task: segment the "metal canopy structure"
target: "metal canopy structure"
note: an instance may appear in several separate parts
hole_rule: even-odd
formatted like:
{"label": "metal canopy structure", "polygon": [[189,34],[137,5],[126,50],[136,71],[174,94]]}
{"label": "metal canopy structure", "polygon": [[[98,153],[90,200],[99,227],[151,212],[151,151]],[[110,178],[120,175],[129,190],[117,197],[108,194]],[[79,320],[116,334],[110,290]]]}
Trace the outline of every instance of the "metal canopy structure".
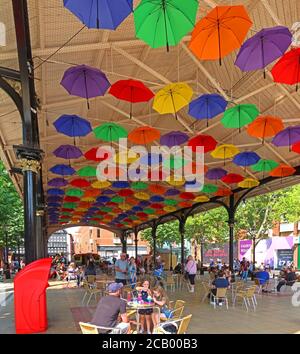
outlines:
{"label": "metal canopy structure", "polygon": [[[30,190],[31,199],[27,202],[28,208],[26,225],[31,225],[26,232],[35,235],[36,211],[43,208],[49,180],[58,176],[48,171],[53,165],[65,162],[53,156],[53,151],[62,144],[73,144],[73,139],[58,133],[52,124],[62,114],[76,114],[88,120],[94,128],[105,122],[116,122],[129,131],[145,125],[157,128],[162,135],[174,130],[182,131],[192,137],[201,133],[213,136],[219,144],[234,144],[241,151],[255,151],[261,158],[270,159],[295,167],[297,172],[292,176],[284,178],[272,178],[263,173],[237,166],[231,159],[226,159],[225,170],[260,180],[262,184],[246,192],[235,185],[231,186],[234,194],[228,197],[216,197],[211,194],[209,202],[184,204],[176,197],[178,204],[175,211],[161,214],[149,214],[147,220],[138,219],[133,223],[116,226],[108,222],[98,222],[99,227],[105,227],[123,236],[128,232],[137,232],[149,226],[153,226],[154,234],[158,224],[175,218],[182,221],[181,229],[184,236],[184,223],[187,216],[220,205],[227,207],[229,212],[241,198],[249,197],[299,183],[300,155],[290,151],[288,147],[277,148],[267,140],[263,142],[248,135],[245,126],[241,129],[225,129],[221,123],[221,114],[207,125],[205,121],[197,121],[188,115],[187,107],[179,111],[177,121],[173,115],[160,115],[152,109],[152,103],[139,103],[134,105],[132,119],[129,113],[129,103],[115,99],[112,95],[90,99],[89,110],[85,99],[69,95],[60,84],[64,71],[74,65],[85,64],[102,69],[112,84],[118,80],[130,78],[140,80],[155,93],[167,84],[174,82],[186,82],[194,90],[194,98],[205,93],[218,93],[233,104],[247,103],[256,104],[261,114],[275,115],[281,117],[286,127],[300,124],[300,94],[294,87],[274,83],[270,70],[273,64],[267,67],[265,80],[262,71],[242,72],[234,64],[237,51],[224,58],[221,67],[218,61],[199,61],[188,48],[190,35],[185,36],[178,46],[170,48],[168,53],[165,48],[152,49],[144,42],[136,38],[133,16],[129,16],[116,31],[88,29],[63,6],[63,1],[32,0],[15,1],[3,0],[0,19],[7,27],[7,46],[0,49],[0,155],[7,169],[12,172],[23,172],[16,169],[20,164],[18,160],[43,161],[39,170],[38,166],[22,167],[24,174],[12,173],[12,178],[17,189],[27,201],[26,193]],[[296,0],[248,0],[242,2],[254,24],[248,34],[248,38],[262,28],[283,25],[289,28],[300,18],[300,3]],[[86,220],[71,221],[64,225],[50,225],[40,210],[39,228],[44,236],[58,228],[79,225],[96,225]],[[240,5],[241,1],[216,1],[206,0],[200,2],[197,21],[217,5]],[[84,152],[104,144],[91,134],[85,137],[76,140],[76,144]],[[96,162],[88,161],[83,157],[72,161],[72,166],[76,171],[85,166],[97,166]],[[208,168],[223,167],[223,161],[212,158],[210,154],[205,154],[205,164]],[[22,178],[26,178],[27,170],[32,179],[22,184]],[[219,182],[219,188],[230,187],[225,183]],[[234,222],[234,215],[229,218],[229,225]],[[164,181],[163,186],[167,189],[172,187]],[[134,1],[135,8],[140,1]],[[73,177],[65,177],[69,182]],[[40,242],[35,239],[30,244]]]}

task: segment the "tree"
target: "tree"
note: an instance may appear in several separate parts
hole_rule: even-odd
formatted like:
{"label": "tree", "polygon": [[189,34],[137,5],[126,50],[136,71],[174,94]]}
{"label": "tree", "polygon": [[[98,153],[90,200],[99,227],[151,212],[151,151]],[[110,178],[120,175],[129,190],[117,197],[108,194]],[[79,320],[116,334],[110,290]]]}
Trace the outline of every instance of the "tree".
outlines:
{"label": "tree", "polygon": [[276,220],[280,221],[287,222],[295,223],[300,221],[300,184],[294,186],[286,188],[287,189],[282,190],[279,196],[278,202],[276,206],[275,211]]}

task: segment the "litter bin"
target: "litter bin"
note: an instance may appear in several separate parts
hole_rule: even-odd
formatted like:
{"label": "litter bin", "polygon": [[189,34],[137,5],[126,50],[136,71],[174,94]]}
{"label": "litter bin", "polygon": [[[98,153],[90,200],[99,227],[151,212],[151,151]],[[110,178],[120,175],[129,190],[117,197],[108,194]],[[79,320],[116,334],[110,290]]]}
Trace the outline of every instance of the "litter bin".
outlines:
{"label": "litter bin", "polygon": [[43,332],[46,330],[48,325],[47,320],[47,312],[46,289],[49,286],[48,283],[50,268],[52,262],[52,258],[45,258],[33,262],[28,265],[19,272],[17,274],[14,279],[14,294],[15,316],[15,321],[16,333],[19,334]]}

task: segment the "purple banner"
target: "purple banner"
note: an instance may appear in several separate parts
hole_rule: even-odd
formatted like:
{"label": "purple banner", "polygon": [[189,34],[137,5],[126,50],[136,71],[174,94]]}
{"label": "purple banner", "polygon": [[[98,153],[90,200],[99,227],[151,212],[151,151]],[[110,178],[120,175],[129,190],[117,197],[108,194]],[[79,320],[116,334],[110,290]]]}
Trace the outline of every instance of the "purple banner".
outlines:
{"label": "purple banner", "polygon": [[252,245],[252,240],[240,240],[239,243],[239,255],[240,259],[246,254],[251,247]]}

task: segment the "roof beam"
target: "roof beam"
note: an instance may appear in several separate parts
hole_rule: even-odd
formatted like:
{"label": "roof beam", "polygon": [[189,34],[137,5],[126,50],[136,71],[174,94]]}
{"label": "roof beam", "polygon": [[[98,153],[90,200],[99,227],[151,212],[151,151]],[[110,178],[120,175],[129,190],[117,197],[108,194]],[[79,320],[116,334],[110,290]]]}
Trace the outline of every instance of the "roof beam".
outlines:
{"label": "roof beam", "polygon": [[261,0],[261,2],[273,20],[278,26],[282,25],[281,21],[279,19],[272,9],[268,1],[266,0]]}

